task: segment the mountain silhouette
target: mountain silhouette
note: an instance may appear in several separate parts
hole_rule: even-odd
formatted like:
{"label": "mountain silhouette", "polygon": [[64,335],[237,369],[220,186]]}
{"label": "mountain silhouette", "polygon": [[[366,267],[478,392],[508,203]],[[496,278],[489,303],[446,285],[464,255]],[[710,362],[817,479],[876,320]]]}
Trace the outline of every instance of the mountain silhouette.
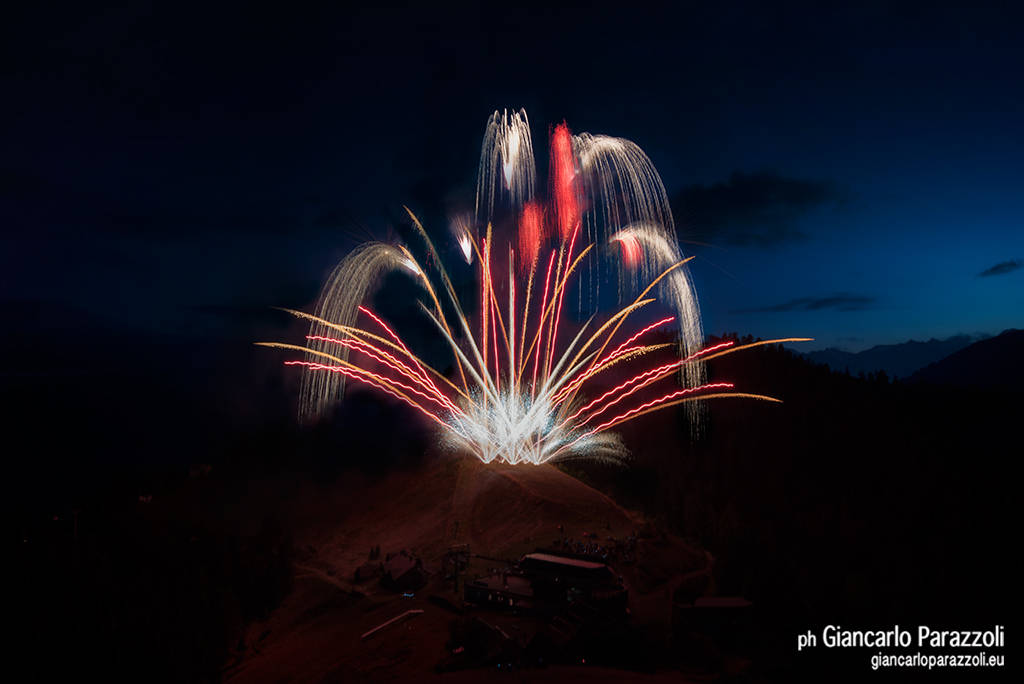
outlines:
{"label": "mountain silhouette", "polygon": [[979,337],[962,334],[941,340],[934,338],[924,342],[913,340],[898,344],[878,345],[856,353],[833,348],[803,353],[805,357],[814,362],[827,365],[832,369],[839,372],[848,371],[853,375],[883,371],[891,378],[906,378],[924,367],[959,351],[975,342]]}
{"label": "mountain silhouette", "polygon": [[1019,390],[1024,382],[1024,330],[1009,329],[994,337],[974,343],[948,356],[921,369],[910,376],[909,381],[966,388]]}

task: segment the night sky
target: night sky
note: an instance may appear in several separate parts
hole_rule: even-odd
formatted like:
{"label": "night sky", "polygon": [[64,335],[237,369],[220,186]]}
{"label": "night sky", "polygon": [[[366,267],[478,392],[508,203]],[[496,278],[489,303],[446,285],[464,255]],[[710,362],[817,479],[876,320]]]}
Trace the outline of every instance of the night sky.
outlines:
{"label": "night sky", "polygon": [[280,3],[267,7],[131,3],[130,7],[101,12],[81,5],[32,7],[7,13],[2,23],[3,116],[0,168],[0,299],[11,327],[33,327],[49,340],[102,333],[126,341],[161,338],[251,340],[264,336],[275,306],[309,307],[330,267],[366,235],[387,238],[406,203],[441,235],[447,214],[469,205],[485,121],[494,109],[526,107],[539,159],[546,159],[548,126],[566,120],[573,130],[622,136],[639,143],[659,168],[673,201],[683,249],[698,256],[692,267],[708,333],[814,336],[810,349],[837,344],[855,351],[875,344],[1020,328],[1024,309],[1024,96],[1019,14],[1005,8],[893,10],[887,2],[841,10],[795,5],[637,10],[634,3],[505,9],[505,3],[447,11],[435,7],[307,10]]}

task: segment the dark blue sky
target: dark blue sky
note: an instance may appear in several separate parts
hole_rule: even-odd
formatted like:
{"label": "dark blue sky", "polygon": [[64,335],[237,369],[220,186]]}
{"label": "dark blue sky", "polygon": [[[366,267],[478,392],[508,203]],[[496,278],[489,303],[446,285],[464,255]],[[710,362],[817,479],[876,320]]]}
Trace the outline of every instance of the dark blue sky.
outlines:
{"label": "dark blue sky", "polygon": [[0,286],[9,321],[63,332],[85,323],[119,333],[245,338],[262,335],[269,305],[307,307],[330,268],[366,231],[383,238],[402,203],[437,225],[470,196],[485,119],[493,109],[527,107],[541,159],[548,125],[566,120],[574,130],[628,137],[642,146],[657,165],[675,204],[681,239],[705,243],[690,246],[707,331],[806,336],[849,348],[962,333],[994,333],[1024,324],[1024,104],[1019,11],[1008,5],[969,9],[900,9],[887,2],[826,9],[821,3],[639,9],[632,3],[523,8],[299,10],[288,5],[212,7],[136,3],[115,11],[37,6],[2,21],[3,126],[0,166]]}

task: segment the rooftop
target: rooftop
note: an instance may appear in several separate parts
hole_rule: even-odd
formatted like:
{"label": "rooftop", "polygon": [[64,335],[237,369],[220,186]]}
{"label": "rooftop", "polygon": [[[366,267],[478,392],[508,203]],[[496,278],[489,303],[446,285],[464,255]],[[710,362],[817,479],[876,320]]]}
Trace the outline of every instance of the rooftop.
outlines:
{"label": "rooftop", "polygon": [[581,560],[545,553],[531,553],[524,556],[523,560],[529,559],[547,563],[551,563],[575,567],[584,569],[593,570],[607,567],[602,563]]}

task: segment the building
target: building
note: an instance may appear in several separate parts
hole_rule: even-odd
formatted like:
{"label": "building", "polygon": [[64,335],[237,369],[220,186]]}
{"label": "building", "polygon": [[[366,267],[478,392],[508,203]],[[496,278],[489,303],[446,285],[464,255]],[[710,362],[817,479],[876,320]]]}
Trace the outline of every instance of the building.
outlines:
{"label": "building", "polygon": [[421,588],[426,582],[426,573],[419,558],[414,557],[404,550],[395,554],[388,554],[385,560],[381,582],[384,586],[395,591],[412,591]]}
{"label": "building", "polygon": [[466,584],[465,597],[467,602],[482,607],[528,612],[535,608],[533,587],[529,579],[519,575],[506,572],[478,578]]}
{"label": "building", "polygon": [[607,564],[555,553],[540,551],[523,556],[513,570],[475,579],[467,584],[465,593],[466,601],[478,606],[553,614],[579,614],[602,620],[623,617],[626,613],[628,594],[621,581]]}

